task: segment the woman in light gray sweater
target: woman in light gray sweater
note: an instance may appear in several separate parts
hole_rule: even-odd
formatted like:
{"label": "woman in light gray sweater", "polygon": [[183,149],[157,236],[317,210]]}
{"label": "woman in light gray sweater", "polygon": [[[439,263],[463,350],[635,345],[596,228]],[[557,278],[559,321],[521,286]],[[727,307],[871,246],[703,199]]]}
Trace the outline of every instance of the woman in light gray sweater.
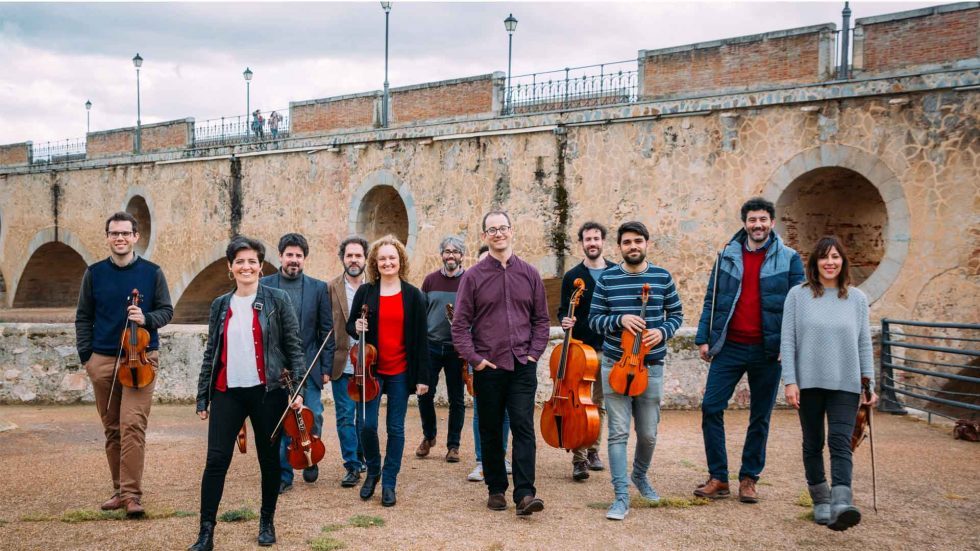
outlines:
{"label": "woman in light gray sweater", "polygon": [[[834,237],[823,237],[809,255],[806,267],[806,281],[790,290],[785,301],[781,337],[782,375],[787,403],[799,410],[803,439],[803,460],[807,482],[814,505],[814,520],[835,530],[844,530],[860,522],[860,511],[851,503],[852,455],[850,443],[859,404],[865,403],[861,391],[861,377],[867,377],[874,389],[873,357],[869,323],[869,307],[866,294],[850,285],[849,265],[843,245]],[[831,457],[832,488],[827,485],[823,460],[825,418],[829,429],[827,439]],[[872,392],[870,403],[874,405],[878,397]]]}

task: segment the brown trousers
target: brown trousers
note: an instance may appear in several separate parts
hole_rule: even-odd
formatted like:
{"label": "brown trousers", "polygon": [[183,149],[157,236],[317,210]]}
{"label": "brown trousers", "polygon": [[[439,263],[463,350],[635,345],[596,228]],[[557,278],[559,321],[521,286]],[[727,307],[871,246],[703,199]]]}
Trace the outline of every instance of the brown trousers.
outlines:
{"label": "brown trousers", "polygon": [[[573,463],[587,460],[587,453],[591,451],[594,452],[598,450],[600,446],[602,430],[606,413],[603,403],[604,396],[603,393],[603,386],[601,368],[596,373],[597,380],[593,383],[591,397],[594,404],[598,406],[600,421],[600,430],[596,442],[590,446],[580,448],[573,451]],[[598,359],[600,364],[602,359],[602,352],[600,348],[597,352]]]}
{"label": "brown trousers", "polygon": [[[124,499],[142,496],[141,482],[144,468],[145,444],[145,435],[156,379],[148,386],[138,389],[123,387],[116,376],[114,389],[112,389],[115,357],[93,353],[85,368],[93,386],[97,409],[102,421],[106,438],[105,450],[113,482],[114,492]],[[155,367],[159,366],[159,351],[147,352],[147,357]]]}

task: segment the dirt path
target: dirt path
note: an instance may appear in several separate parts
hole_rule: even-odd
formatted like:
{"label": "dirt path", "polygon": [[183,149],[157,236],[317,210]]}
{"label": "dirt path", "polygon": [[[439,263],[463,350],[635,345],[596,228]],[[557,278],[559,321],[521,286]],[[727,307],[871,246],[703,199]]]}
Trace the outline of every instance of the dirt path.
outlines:
{"label": "dirt path", "polygon": [[[356,489],[341,489],[339,451],[328,408],[327,454],[318,483],[308,485],[300,482],[280,500],[276,523],[281,549],[311,549],[309,541],[322,535],[349,549],[552,549],[573,547],[584,549],[784,549],[834,547],[848,549],[979,549],[980,535],[975,529],[978,509],[980,446],[953,440],[948,431],[907,418],[877,415],[879,514],[871,512],[870,462],[867,449],[860,449],[855,460],[855,495],[865,519],[857,528],[838,534],[799,518],[806,510],[795,503],[805,486],[800,455],[800,431],[795,413],[780,410],[774,414],[766,471],[759,487],[763,502],[746,506],[731,500],[687,508],[635,508],[624,523],[606,521],[600,504],[612,500],[608,471],[596,473],[582,484],[570,481],[570,456],[538,442],[537,493],[546,501],[546,510],[528,519],[515,518],[513,506],[506,512],[487,511],[485,485],[464,481],[473,464],[469,416],[463,435],[463,462],[454,465],[443,462],[444,438],[430,459],[417,460],[413,453],[422,435],[416,409],[409,409],[406,450],[398,488],[398,506],[385,510],[377,499],[364,503],[357,498]],[[194,417],[192,406],[154,406],[149,431],[144,504],[162,518],[129,522],[106,520],[72,523],[60,520],[66,512],[82,509],[93,511],[110,493],[100,425],[93,405],[53,407],[0,406],[0,419],[16,423],[18,429],[0,433],[0,539],[3,549],[184,549],[195,539],[206,425]],[[686,497],[705,476],[699,412],[666,411],[652,470],[654,485],[663,496]],[[254,452],[233,460],[220,511],[246,507],[258,511],[258,468]],[[218,524],[216,540],[219,549],[254,549],[257,521]],[[736,473],[747,412],[729,413],[729,452]],[[362,528],[348,525],[353,515],[381,517],[385,526]],[[440,410],[440,431],[445,429],[445,410]],[[330,533],[321,534],[321,527],[334,524]]]}

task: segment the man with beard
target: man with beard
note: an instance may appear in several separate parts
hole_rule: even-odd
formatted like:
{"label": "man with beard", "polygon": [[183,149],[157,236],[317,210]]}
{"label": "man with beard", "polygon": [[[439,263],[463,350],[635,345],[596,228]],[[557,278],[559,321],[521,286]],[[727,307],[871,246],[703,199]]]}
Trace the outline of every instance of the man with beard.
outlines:
{"label": "man with beard", "polygon": [[505,469],[502,428],[504,410],[509,413],[513,438],[513,457],[514,499],[517,515],[526,516],[543,510],[544,502],[535,495],[535,446],[534,412],[537,383],[537,362],[548,345],[549,323],[544,284],[538,271],[513,253],[513,232],[509,216],[503,211],[492,211],[483,216],[482,227],[484,239],[490,250],[489,256],[465,272],[460,282],[452,332],[453,342],[464,359],[474,366],[474,390],[478,396],[479,420],[485,480],[489,494],[487,505],[490,510],[504,510],[508,507],[505,495],[509,482]]}
{"label": "man with beard", "polygon": [[432,382],[427,393],[419,397],[418,406],[423,428],[423,439],[416,452],[416,457],[425,457],[436,443],[437,423],[434,401],[440,370],[445,370],[446,387],[450,405],[449,412],[446,461],[452,463],[459,462],[460,438],[465,419],[464,386],[462,374],[463,362],[453,345],[450,325],[447,315],[446,305],[455,303],[460,280],[464,272],[462,262],[466,249],[462,239],[456,236],[446,236],[438,245],[443,267],[425,276],[421,289],[427,300],[428,345],[432,371],[430,377]]}
{"label": "man with beard", "polygon": [[756,196],[741,206],[741,216],[744,226],[728,243],[711,272],[695,341],[702,360],[711,362],[702,403],[702,429],[710,478],[694,490],[695,496],[715,499],[728,497],[730,493],[724,423],[724,412],[739,380],[747,373],[750,392],[750,416],[743,449],[739,480],[739,498],[742,503],[757,503],[756,483],[764,467],[770,416],[779,388],[781,373],[779,358],[783,305],[790,289],[804,280],[803,264],[798,253],[784,244],[773,230],[775,211],[773,203]]}
{"label": "man with beard", "polygon": [[335,337],[336,346],[333,355],[333,366],[330,378],[335,408],[336,424],[341,453],[346,473],[341,482],[341,486],[347,488],[356,486],[360,479],[360,473],[366,470],[359,436],[363,422],[363,412],[350,397],[347,390],[349,378],[353,375],[354,369],[349,358],[349,352],[355,341],[346,332],[346,324],[355,293],[361,284],[365,282],[364,271],[368,246],[367,240],[359,236],[349,236],[342,241],[339,247],[339,256],[345,271],[328,283],[334,319]]}
{"label": "man with beard", "polygon": [[[287,292],[299,323],[306,368],[311,365],[324,340],[331,331],[333,324],[330,295],[325,282],[303,274],[305,261],[309,253],[308,243],[304,236],[296,233],[289,233],[282,236],[278,245],[280,268],[279,272],[259,279],[262,285],[281,289]],[[302,392],[304,403],[314,414],[313,435],[322,435],[323,415],[321,392],[324,384],[329,381],[334,344],[332,335],[306,380]],[[287,458],[289,438],[283,436],[280,449],[280,461],[282,472],[280,494],[292,488],[294,474],[293,469]],[[303,468],[303,478],[308,483],[316,482],[318,475],[318,466]],[[300,374],[295,374],[297,380],[293,383],[299,383]]]}
{"label": "man with beard", "polygon": [[[585,256],[583,262],[574,267],[565,274],[562,281],[560,307],[557,316],[563,329],[572,329],[573,336],[594,348],[601,362],[602,354],[603,335],[591,331],[588,324],[589,311],[596,283],[604,270],[615,265],[602,257],[604,242],[607,232],[604,226],[596,222],[587,221],[578,229],[578,238]],[[591,445],[574,450],[572,458],[573,466],[572,478],[578,482],[589,478],[589,470],[602,471],[604,467],[598,453],[601,438]],[[581,278],[585,283],[585,290],[571,318],[566,316],[574,286],[574,280]],[[600,426],[604,417],[602,384],[597,380],[592,386],[592,401],[599,408]]]}
{"label": "man with beard", "polygon": [[[596,284],[589,316],[589,325],[597,333],[604,335],[601,374],[608,425],[608,453],[615,499],[605,516],[611,520],[623,520],[628,513],[630,501],[626,458],[631,416],[635,420],[636,444],[631,480],[643,498],[656,502],[660,497],[650,483],[647,475],[656,443],[662,394],[666,343],[681,326],[683,319],[681,301],[670,272],[646,261],[649,234],[645,225],[637,221],[623,223],[617,230],[617,239],[624,262],[603,272]],[[616,393],[609,385],[610,371],[623,355],[622,336],[624,330],[642,337],[643,343],[651,348],[643,360],[648,376],[648,385],[643,393],[632,397]],[[649,284],[649,295],[644,318],[640,316],[642,309],[641,293],[645,284]]]}

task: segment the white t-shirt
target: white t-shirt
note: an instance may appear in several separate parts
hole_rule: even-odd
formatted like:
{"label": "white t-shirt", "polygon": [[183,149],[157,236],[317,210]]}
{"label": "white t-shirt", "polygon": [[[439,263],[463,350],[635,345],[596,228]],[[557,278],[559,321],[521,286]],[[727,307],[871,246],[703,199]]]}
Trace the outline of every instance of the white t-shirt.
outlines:
{"label": "white t-shirt", "polygon": [[238,387],[247,388],[261,384],[257,369],[256,340],[260,336],[253,333],[253,311],[252,307],[256,294],[242,297],[233,294],[231,298],[231,308],[232,314],[229,320],[226,338],[227,346],[227,384],[229,388]]}

